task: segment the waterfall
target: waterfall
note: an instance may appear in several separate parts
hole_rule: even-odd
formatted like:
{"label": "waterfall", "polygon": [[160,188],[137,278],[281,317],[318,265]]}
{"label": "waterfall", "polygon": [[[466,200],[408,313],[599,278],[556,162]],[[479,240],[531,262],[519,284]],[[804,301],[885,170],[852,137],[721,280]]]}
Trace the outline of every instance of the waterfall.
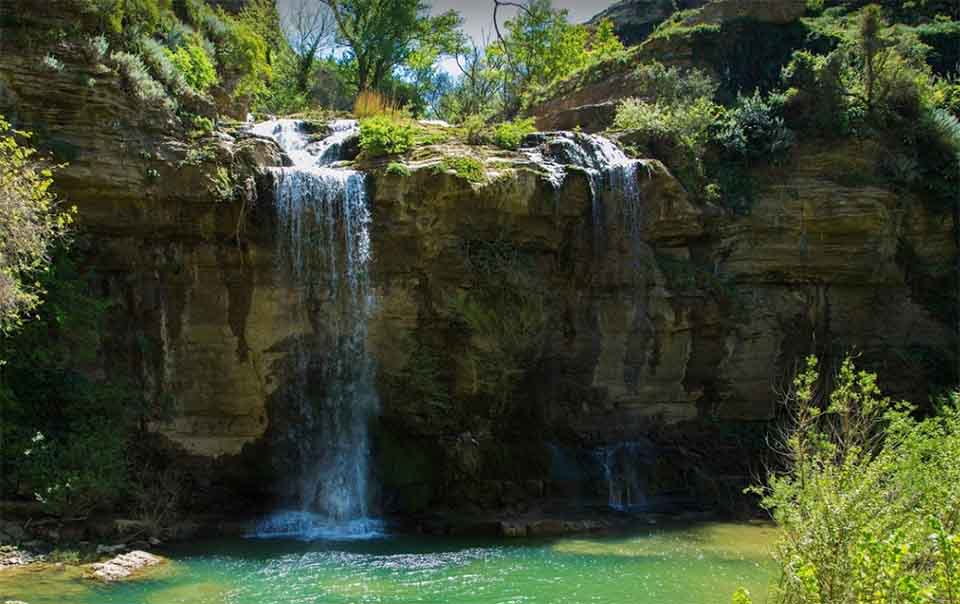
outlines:
{"label": "waterfall", "polygon": [[255,537],[358,538],[381,535],[382,523],[371,518],[368,506],[369,456],[368,423],[378,407],[374,364],[366,349],[368,322],[376,303],[369,281],[369,267],[372,257],[370,234],[371,216],[363,173],[332,167],[345,143],[359,132],[356,121],[340,120],[330,123],[331,134],[322,140],[311,141],[301,121],[275,120],[253,126],[251,133],[272,138],[284,149],[293,166],[271,169],[275,188],[278,270],[290,280],[296,293],[295,317],[312,326],[313,332],[293,345],[290,356],[292,369],[290,396],[295,415],[285,439],[297,453],[299,468],[292,469],[298,507],[274,514],[259,523]]}
{"label": "waterfall", "polygon": [[612,194],[622,196],[622,219],[634,251],[634,262],[639,264],[642,222],[641,196],[638,180],[641,168],[648,169],[646,161],[629,158],[613,141],[601,136],[561,131],[533,135],[528,140],[536,144],[521,149],[531,161],[542,168],[553,186],[558,189],[562,184],[571,167],[584,171],[589,178],[595,253],[599,254],[606,238],[605,225],[607,219],[605,198]]}
{"label": "waterfall", "polygon": [[595,456],[602,469],[608,493],[608,507],[621,512],[635,511],[647,507],[647,502],[645,470],[649,466],[651,453],[649,445],[639,442],[624,442],[598,448],[595,452]]}

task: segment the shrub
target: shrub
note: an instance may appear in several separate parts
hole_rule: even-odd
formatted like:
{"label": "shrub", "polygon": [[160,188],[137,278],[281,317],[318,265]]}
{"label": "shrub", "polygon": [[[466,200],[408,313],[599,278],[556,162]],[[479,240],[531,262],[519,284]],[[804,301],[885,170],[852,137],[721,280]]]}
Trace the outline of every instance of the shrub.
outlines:
{"label": "shrub", "polygon": [[71,219],[71,214],[62,212],[50,188],[52,184],[51,173],[37,161],[35,150],[19,142],[17,138],[28,139],[28,134],[11,130],[10,125],[0,117],[0,334],[12,331],[21,325],[23,318],[37,307],[44,292],[43,288],[36,285],[36,273],[42,273],[49,265],[52,246],[63,237]]}
{"label": "shrub", "polygon": [[190,87],[184,75],[171,59],[168,49],[152,38],[143,38],[140,43],[141,55],[143,61],[155,78],[165,85],[172,94],[178,97],[186,93]]}
{"label": "shrub", "polygon": [[758,91],[751,97],[740,97],[736,107],[726,113],[725,123],[716,136],[718,142],[734,157],[745,159],[779,158],[793,145],[794,139],[793,133],[785,127],[783,118],[778,115],[778,109],[774,107],[770,97],[764,98]]}
{"label": "shrub", "polygon": [[464,135],[467,143],[473,145],[479,145],[488,143],[490,139],[487,133],[489,128],[486,120],[481,115],[471,115],[464,120],[463,125]]}
{"label": "shrub", "polygon": [[523,140],[529,135],[536,132],[534,118],[526,118],[501,123],[496,126],[493,133],[493,142],[498,146],[504,149],[513,150],[518,149]]}
{"label": "shrub", "polygon": [[385,115],[380,115],[361,120],[360,127],[360,147],[368,157],[375,157],[405,153],[413,147],[416,133],[415,127],[409,120],[393,118]]}
{"label": "shrub", "polygon": [[474,158],[459,156],[454,157],[445,157],[437,166],[437,170],[441,172],[451,171],[455,173],[460,177],[472,183],[483,182],[486,178],[486,173],[482,162]]}
{"label": "shrub", "polygon": [[618,107],[614,123],[616,129],[636,131],[648,138],[659,138],[672,140],[698,157],[702,156],[711,136],[712,129],[720,123],[725,112],[722,107],[705,98],[700,98],[690,103],[682,104],[652,103],[637,99],[625,99]]}
{"label": "shrub", "polygon": [[171,111],[176,109],[176,102],[168,96],[163,86],[151,76],[143,62],[138,56],[122,51],[111,53],[111,59],[123,79],[124,83],[131,94],[145,105],[159,105]]}
{"label": "shrub", "polygon": [[106,59],[109,49],[109,43],[105,36],[101,35],[97,35],[87,39],[84,47],[84,51],[88,59],[94,63],[99,63]]}
{"label": "shrub", "polygon": [[197,92],[205,93],[219,81],[216,69],[208,54],[198,42],[196,37],[175,50],[166,49],[166,53],[170,61],[183,76],[188,84]]}
{"label": "shrub", "polygon": [[129,436],[144,414],[142,392],[123,363],[113,364],[109,377],[96,377],[90,370],[105,352],[104,337],[108,304],[92,294],[90,284],[78,273],[67,252],[59,248],[50,269],[38,276],[46,293],[44,304],[36,308],[33,320],[24,324],[15,337],[0,337],[0,417],[0,490],[14,496],[26,496],[39,500],[51,514],[81,515],[95,508],[109,508],[125,496],[127,476],[127,449]]}
{"label": "shrub", "polygon": [[782,82],[789,90],[785,116],[794,128],[811,130],[822,136],[837,137],[847,135],[857,123],[857,116],[851,109],[851,102],[843,82],[845,68],[842,53],[832,53],[827,56],[819,56],[805,50],[794,52],[791,60],[782,72]]}
{"label": "shrub", "polygon": [[668,67],[658,62],[638,66],[633,73],[633,79],[637,81],[638,87],[638,96],[654,99],[659,102],[666,103],[680,103],[687,102],[692,99],[703,98],[711,99],[716,95],[719,85],[714,78],[704,71],[699,69],[691,69],[685,70],[677,66]]}
{"label": "shrub", "polygon": [[390,162],[386,169],[386,173],[390,175],[405,177],[409,177],[411,174],[411,170],[404,163],[398,162]]}
{"label": "shrub", "polygon": [[762,505],[771,512],[782,533],[775,554],[782,575],[772,601],[793,604],[858,604],[863,602],[925,604],[957,601],[960,569],[956,563],[960,536],[960,438],[960,399],[956,395],[943,403],[940,415],[919,422],[911,417],[909,406],[894,403],[879,391],[876,375],[856,369],[851,359],[844,360],[829,389],[820,378],[817,359],[811,358],[788,394],[786,404],[789,423],[778,445],[784,453],[785,471],[770,475],[765,486],[755,490],[763,496]]}

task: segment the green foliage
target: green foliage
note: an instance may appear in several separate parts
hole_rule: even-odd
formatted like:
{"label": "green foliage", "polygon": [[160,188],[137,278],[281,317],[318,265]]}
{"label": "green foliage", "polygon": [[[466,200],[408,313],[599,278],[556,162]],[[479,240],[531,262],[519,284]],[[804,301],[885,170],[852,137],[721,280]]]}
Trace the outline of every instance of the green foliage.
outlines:
{"label": "green foliage", "polygon": [[711,131],[720,121],[726,113],[723,107],[712,102],[705,98],[699,98],[692,102],[678,105],[657,102],[653,103],[637,99],[627,99],[619,104],[614,124],[617,129],[639,131],[653,137],[661,137],[675,139],[683,147],[696,154],[702,154],[710,139]]}
{"label": "green foliage", "polygon": [[906,404],[895,404],[880,393],[875,374],[857,370],[849,358],[844,361],[829,387],[820,377],[817,359],[811,358],[797,377],[787,398],[788,425],[779,446],[785,454],[785,472],[770,475],[766,485],[755,490],[763,495],[762,505],[771,512],[783,532],[775,556],[782,574],[773,601],[794,604],[833,604],[888,603],[931,604],[957,601],[960,569],[955,563],[960,529],[960,456],[960,397],[945,402],[939,415],[923,421],[913,419]]}
{"label": "green foliage", "polygon": [[158,80],[176,97],[181,97],[189,91],[190,85],[185,76],[171,59],[169,49],[152,38],[143,38],[140,44],[140,52],[142,60],[154,77]]}
{"label": "green foliage", "polygon": [[795,52],[790,62],[784,69],[782,76],[784,85],[788,87],[786,114],[789,122],[793,127],[814,132],[819,136],[830,137],[838,137],[848,135],[857,124],[857,113],[851,110],[850,101],[843,82],[844,65],[840,54],[834,53],[827,56],[820,56],[805,50]]}
{"label": "green foliage", "polygon": [[512,150],[517,149],[525,138],[536,131],[535,123],[533,117],[500,123],[494,129],[492,140],[498,146],[505,149]]}
{"label": "green foliage", "polygon": [[960,73],[960,21],[943,18],[939,18],[929,22],[916,26],[916,33],[920,42],[930,47],[931,51],[928,56],[928,61],[934,72],[942,75],[951,73],[955,74]]}
{"label": "green foliage", "polygon": [[554,10],[551,0],[530,0],[523,11],[519,11],[515,18],[506,22],[504,26],[506,32],[502,44],[494,44],[487,48],[488,59],[498,72],[503,88],[507,107],[515,111],[527,98],[555,81],[569,77],[577,72],[623,51],[623,47],[615,35],[610,21],[602,22],[593,33],[584,26],[570,24],[567,10]]}
{"label": "green foliage", "polygon": [[632,75],[633,79],[638,85],[638,95],[642,97],[654,97],[659,101],[665,103],[679,103],[689,99],[697,99],[701,98],[712,99],[717,93],[719,86],[715,79],[703,70],[697,69],[684,69],[678,66],[666,66],[658,62],[653,62],[636,67]]}
{"label": "green foliage", "polygon": [[749,591],[744,588],[740,588],[733,594],[732,599],[732,604],[753,604],[753,601],[749,593]]}
{"label": "green foliage", "polygon": [[486,178],[486,174],[483,162],[475,158],[460,156],[453,157],[444,157],[435,169],[440,172],[453,172],[458,176],[472,183],[483,182]]}
{"label": "green foliage", "polygon": [[418,0],[349,0],[328,4],[335,14],[338,25],[340,43],[348,49],[356,67],[357,90],[380,90],[396,66],[404,63],[416,48],[416,43],[430,36],[439,36],[441,28],[448,28],[451,24],[447,14],[432,19],[425,11],[426,7]]}
{"label": "green foliage", "polygon": [[173,67],[182,75],[189,86],[194,90],[201,93],[205,93],[219,81],[215,66],[198,39],[195,38],[173,50],[165,49],[168,58]]}
{"label": "green foliage", "polygon": [[360,124],[360,146],[367,157],[378,157],[386,155],[393,155],[405,153],[414,147],[416,128],[409,120],[396,118],[385,115],[380,115],[362,120]]}
{"label": "green foliage", "polygon": [[253,99],[266,93],[266,86],[272,75],[272,69],[267,60],[267,43],[257,32],[256,28],[244,20],[227,14],[221,10],[216,13],[207,13],[204,23],[205,32],[216,45],[216,56],[222,72],[222,79],[233,99]]}
{"label": "green foliage", "polygon": [[163,18],[171,9],[173,0],[78,0],[83,8],[97,17],[103,30],[108,33],[115,36],[125,35],[129,40],[135,40],[143,34],[154,31],[160,27]]}
{"label": "green foliage", "polygon": [[44,289],[36,277],[49,268],[51,248],[63,238],[72,218],[72,212],[63,212],[51,190],[53,173],[38,160],[36,151],[23,141],[29,141],[29,134],[11,129],[10,125],[0,116],[0,334],[12,332],[35,310],[42,300]]}
{"label": "green foliage", "polygon": [[152,77],[140,57],[133,54],[121,51],[112,53],[110,58],[123,79],[124,84],[130,94],[144,105],[148,107],[163,108],[171,112],[176,110],[177,102],[169,96],[163,85]]}
{"label": "green foliage", "polygon": [[784,155],[794,143],[794,134],[785,127],[783,119],[769,97],[765,98],[757,91],[752,97],[741,97],[734,108],[726,112],[726,119],[723,126],[716,135],[716,139],[725,150],[736,158],[751,160],[764,159],[775,159]]}
{"label": "green foliage", "polygon": [[50,271],[41,275],[42,286],[48,292],[45,303],[36,310],[36,317],[14,336],[0,337],[0,356],[6,363],[0,366],[0,414],[5,419],[0,429],[0,478],[4,494],[27,497],[41,502],[51,514],[81,516],[95,509],[108,509],[125,497],[127,481],[127,448],[129,434],[137,425],[145,408],[122,362],[114,365],[110,377],[98,377],[92,369],[103,351],[107,304],[91,294],[89,286],[62,249]]}
{"label": "green foliage", "polygon": [[386,174],[403,177],[409,177],[412,173],[408,166],[401,162],[390,162],[386,169]]}

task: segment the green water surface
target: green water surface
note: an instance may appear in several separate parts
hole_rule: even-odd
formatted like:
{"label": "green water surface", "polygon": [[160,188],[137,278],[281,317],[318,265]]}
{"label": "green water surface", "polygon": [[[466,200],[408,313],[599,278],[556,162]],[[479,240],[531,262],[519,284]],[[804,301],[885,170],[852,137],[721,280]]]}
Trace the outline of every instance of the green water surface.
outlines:
{"label": "green water surface", "polygon": [[748,587],[756,603],[764,602],[772,571],[769,553],[775,530],[765,526],[704,524],[684,527],[653,527],[620,536],[563,538],[552,540],[459,540],[430,537],[395,537],[370,541],[320,542],[237,540],[196,543],[165,552],[173,562],[137,582],[104,586],[83,577],[79,569],[39,567],[0,571],[0,603],[11,598],[33,604],[341,604],[352,603],[403,604],[414,603],[449,604],[591,603],[608,604],[728,604],[737,586]]}

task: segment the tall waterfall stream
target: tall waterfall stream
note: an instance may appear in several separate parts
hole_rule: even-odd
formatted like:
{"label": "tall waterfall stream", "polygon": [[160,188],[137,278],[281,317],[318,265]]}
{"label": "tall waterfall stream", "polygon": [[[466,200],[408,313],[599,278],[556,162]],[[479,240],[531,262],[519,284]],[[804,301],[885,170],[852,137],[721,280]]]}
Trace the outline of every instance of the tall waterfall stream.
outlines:
{"label": "tall waterfall stream", "polygon": [[[382,533],[382,523],[370,517],[368,423],[378,407],[374,364],[366,349],[368,321],[376,303],[368,278],[372,252],[370,234],[371,215],[367,200],[365,176],[360,172],[330,166],[339,159],[340,147],[359,131],[356,121],[340,120],[330,123],[332,133],[323,140],[311,142],[301,121],[275,120],[256,125],[251,133],[275,139],[292,161],[293,167],[273,168],[277,222],[278,270],[290,279],[299,296],[295,311],[308,321],[310,308],[320,305],[319,321],[312,321],[314,341],[298,342],[292,351],[294,386],[291,393],[297,416],[287,440],[297,449],[301,467],[294,469],[297,508],[276,513],[261,522],[255,534],[260,537],[337,538],[366,538]],[[320,371],[324,387],[313,389],[311,373]],[[316,358],[315,348],[323,349],[323,359]]]}

